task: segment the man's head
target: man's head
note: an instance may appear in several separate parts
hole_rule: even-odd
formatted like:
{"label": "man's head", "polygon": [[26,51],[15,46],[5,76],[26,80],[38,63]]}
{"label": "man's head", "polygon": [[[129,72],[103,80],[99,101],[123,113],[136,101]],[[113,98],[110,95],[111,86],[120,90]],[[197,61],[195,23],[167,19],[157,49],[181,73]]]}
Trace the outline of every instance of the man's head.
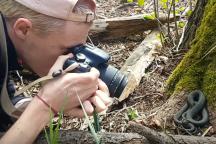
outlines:
{"label": "man's head", "polygon": [[91,21],[92,17],[89,13],[95,13],[95,4],[93,0],[48,0],[50,1],[44,0],[1,0],[0,6],[0,10],[3,14],[6,20],[10,38],[14,44],[19,58],[29,67],[35,72],[40,75],[46,75],[49,69],[55,61],[58,56],[66,52],[71,47],[81,43],[85,43],[89,29],[91,25]]}

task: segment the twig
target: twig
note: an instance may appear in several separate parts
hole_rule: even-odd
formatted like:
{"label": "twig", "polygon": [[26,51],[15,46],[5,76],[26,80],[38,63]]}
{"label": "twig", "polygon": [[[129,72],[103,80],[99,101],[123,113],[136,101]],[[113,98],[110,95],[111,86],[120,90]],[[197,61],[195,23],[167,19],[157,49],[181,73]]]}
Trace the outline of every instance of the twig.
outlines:
{"label": "twig", "polygon": [[184,26],[182,34],[177,46],[176,49],[177,53],[179,50],[179,48],[183,41],[186,29],[187,25],[188,22],[186,22],[185,26]]}
{"label": "twig", "polygon": [[175,25],[176,34],[177,42],[179,38],[179,36],[178,27],[176,17],[175,5],[176,7],[175,2],[175,0],[173,0],[173,13]]}
{"label": "twig", "polygon": [[97,14],[97,17],[103,19],[107,19],[107,17]]}
{"label": "twig", "polygon": [[170,31],[170,21],[169,23],[171,11],[173,5],[173,1],[171,1],[171,5],[168,11],[168,26],[167,24],[168,34],[169,38],[171,38]]}
{"label": "twig", "polygon": [[109,54],[113,54],[114,53],[119,52],[126,49],[127,48],[119,48],[121,49],[117,49],[110,52]]}
{"label": "twig", "polygon": [[139,96],[132,99],[135,100],[146,97],[146,96],[157,95],[162,96],[160,97],[164,96],[160,93],[151,93],[141,96]]}
{"label": "twig", "polygon": [[190,10],[190,7],[187,7],[181,15],[181,17],[185,17]]}
{"label": "twig", "polygon": [[[120,113],[123,111],[129,108],[131,108],[137,105],[137,104],[139,104],[140,102],[137,103],[128,107],[125,107],[119,110],[116,110],[109,113],[107,113],[109,115],[109,114],[112,114],[115,113],[115,115],[113,117],[117,116]],[[115,112],[116,112],[116,113]]]}
{"label": "twig", "polygon": [[[159,8],[158,4],[158,0],[154,0],[154,10],[155,16],[158,22],[159,16],[159,12],[158,8]],[[160,38],[162,46],[163,48],[164,46],[164,42],[163,41],[164,37],[163,32],[159,21],[158,23],[158,27],[160,31]]]}
{"label": "twig", "polygon": [[193,10],[192,5],[192,0],[189,0],[190,10],[192,11]]}
{"label": "twig", "polygon": [[93,46],[95,46],[90,36],[88,35],[87,37],[90,42]]}
{"label": "twig", "polygon": [[216,48],[216,44],[214,42],[214,46],[200,59],[202,60],[203,59],[209,54]]}
{"label": "twig", "polygon": [[163,127],[165,134],[166,132],[166,128],[167,118],[165,117],[164,125]]}
{"label": "twig", "polygon": [[131,2],[133,3],[124,3],[121,5],[115,8],[115,10],[119,9],[130,6],[134,6],[138,4],[135,2]]}
{"label": "twig", "polygon": [[151,1],[147,6],[146,4],[145,10],[148,11],[148,10],[153,3],[153,1]]}
{"label": "twig", "polygon": [[210,126],[202,135],[203,138],[212,128],[212,126]]}
{"label": "twig", "polygon": [[20,80],[22,86],[24,86],[23,77],[23,75],[22,77],[16,69],[16,73]]}
{"label": "twig", "polygon": [[127,107],[127,106],[123,108],[117,112],[116,113],[114,116],[114,117],[118,115],[120,113],[125,110],[133,107],[140,103],[140,102],[137,103],[131,106]]}

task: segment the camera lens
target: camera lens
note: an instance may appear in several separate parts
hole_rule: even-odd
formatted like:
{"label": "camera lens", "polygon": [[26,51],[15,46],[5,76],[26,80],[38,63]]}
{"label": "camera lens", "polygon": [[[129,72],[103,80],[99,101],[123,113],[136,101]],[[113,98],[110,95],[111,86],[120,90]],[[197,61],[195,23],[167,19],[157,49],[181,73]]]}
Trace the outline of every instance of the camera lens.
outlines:
{"label": "camera lens", "polygon": [[112,66],[105,64],[101,65],[98,66],[100,67],[97,67],[100,72],[100,78],[105,82],[109,89],[110,95],[111,97],[115,97],[119,98],[124,89],[127,84],[128,81],[126,76],[119,71],[119,70]]}

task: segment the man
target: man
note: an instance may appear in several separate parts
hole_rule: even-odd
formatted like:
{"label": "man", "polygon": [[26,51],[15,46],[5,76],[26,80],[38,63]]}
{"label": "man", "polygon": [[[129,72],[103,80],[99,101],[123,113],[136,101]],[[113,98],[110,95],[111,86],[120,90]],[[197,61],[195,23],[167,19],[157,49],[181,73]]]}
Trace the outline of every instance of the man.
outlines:
{"label": "man", "polygon": [[[21,0],[1,0],[0,6],[1,16],[3,23],[3,28],[7,42],[7,46],[8,68],[9,70],[15,70],[23,66],[35,72],[40,76],[51,75],[55,72],[62,69],[65,60],[73,56],[72,54],[63,55],[68,53],[68,49],[79,44],[85,43],[91,23],[94,18],[95,7],[96,7],[94,0]],[[91,69],[91,71],[86,73],[66,73],[50,80],[43,85],[37,96],[33,98],[25,110],[19,118],[7,132],[0,141],[1,144],[19,144],[32,143],[44,127],[49,121],[50,111],[50,107],[54,113],[59,111],[67,99],[66,105],[64,107],[64,114],[77,117],[83,117],[83,113],[77,97],[78,94],[83,103],[86,112],[90,115],[94,112],[94,106],[97,112],[104,111],[111,102],[107,86],[99,78],[99,72],[95,69]],[[7,73],[2,72],[2,68],[0,68],[1,76],[5,76],[0,78],[1,88],[1,93],[2,95],[4,80],[6,79]],[[75,64],[71,67],[75,68],[78,64]]]}

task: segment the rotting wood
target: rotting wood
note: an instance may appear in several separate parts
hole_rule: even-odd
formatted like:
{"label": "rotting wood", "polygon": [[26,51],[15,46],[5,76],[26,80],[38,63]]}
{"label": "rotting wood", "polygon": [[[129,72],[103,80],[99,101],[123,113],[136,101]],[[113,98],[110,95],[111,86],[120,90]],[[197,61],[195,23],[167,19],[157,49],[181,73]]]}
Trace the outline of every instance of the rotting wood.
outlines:
{"label": "rotting wood", "polygon": [[[161,16],[158,20],[156,19],[144,19],[144,16],[142,15],[136,15],[134,16],[124,17],[120,17],[105,19],[101,19],[95,20],[92,27],[91,26],[91,31],[92,35],[91,35],[93,39],[101,40],[114,39],[124,37],[135,34],[140,33],[147,30],[152,30],[158,27],[158,22],[159,20],[161,24],[164,24],[168,22],[168,18],[165,16]],[[174,20],[174,18],[172,15],[169,20],[171,22],[175,21]],[[179,19],[179,15],[175,18],[178,20]]]}
{"label": "rotting wood", "polygon": [[[102,144],[150,144],[146,138],[135,133],[103,133],[99,136],[101,136]],[[60,132],[60,136],[59,143],[66,144],[95,144],[95,142],[92,136],[91,137],[91,133],[83,131],[62,130],[61,130]],[[45,139],[45,134],[42,133],[40,137],[36,140],[35,144],[47,144],[46,137]]]}
{"label": "rotting wood", "polygon": [[216,142],[216,138],[214,137],[189,136],[183,135],[173,135],[162,132],[157,132],[151,129],[140,124],[134,123],[135,122],[130,122],[130,125],[127,130],[129,132],[135,132],[143,136],[152,144],[215,144]]}
{"label": "rotting wood", "polygon": [[155,58],[155,52],[162,48],[161,39],[160,41],[159,34],[160,32],[157,30],[155,30],[151,32],[145,39],[134,51],[131,55],[126,61],[123,67],[122,67],[120,71],[124,73],[128,78],[128,83],[120,97],[119,96],[119,101],[121,101],[127,98],[134,90],[140,83],[142,77],[144,76],[145,72],[145,71],[153,61]]}

